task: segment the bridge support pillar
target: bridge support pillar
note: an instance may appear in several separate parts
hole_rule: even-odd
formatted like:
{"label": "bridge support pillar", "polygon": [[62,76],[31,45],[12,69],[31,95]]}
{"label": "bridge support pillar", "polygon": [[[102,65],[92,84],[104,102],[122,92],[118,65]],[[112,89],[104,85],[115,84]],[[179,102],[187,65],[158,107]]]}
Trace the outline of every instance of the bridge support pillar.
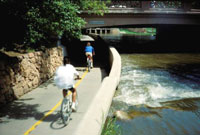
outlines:
{"label": "bridge support pillar", "polygon": [[183,3],[183,7],[184,11],[190,11],[191,8],[192,10],[192,3],[189,1],[184,1]]}
{"label": "bridge support pillar", "polygon": [[103,34],[107,34],[111,33],[111,29],[109,28],[89,28],[91,29],[87,29],[86,32],[88,34],[101,34],[99,35]]}

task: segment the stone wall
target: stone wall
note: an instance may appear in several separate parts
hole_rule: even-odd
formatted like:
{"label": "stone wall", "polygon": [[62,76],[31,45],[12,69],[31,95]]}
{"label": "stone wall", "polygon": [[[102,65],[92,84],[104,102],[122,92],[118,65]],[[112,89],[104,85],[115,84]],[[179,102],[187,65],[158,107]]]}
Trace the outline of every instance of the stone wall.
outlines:
{"label": "stone wall", "polygon": [[16,56],[11,56],[7,55],[1,56],[0,63],[0,106],[4,104],[19,98],[21,96],[37,87],[42,83],[46,81],[52,77],[57,67],[61,65],[62,63],[63,58],[62,49],[58,47],[54,47],[56,48],[47,49],[43,53],[42,51],[24,54],[23,54]]}

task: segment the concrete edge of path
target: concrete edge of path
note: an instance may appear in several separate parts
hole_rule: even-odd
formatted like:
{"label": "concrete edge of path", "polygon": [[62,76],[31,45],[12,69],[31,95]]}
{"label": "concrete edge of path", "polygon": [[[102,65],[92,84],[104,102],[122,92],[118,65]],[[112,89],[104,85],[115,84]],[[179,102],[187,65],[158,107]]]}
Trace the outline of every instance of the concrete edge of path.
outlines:
{"label": "concrete edge of path", "polygon": [[111,69],[108,77],[105,77],[104,80],[103,80],[100,88],[94,99],[90,105],[83,119],[77,128],[76,132],[75,130],[75,135],[100,135],[107,116],[108,114],[109,109],[112,102],[112,99],[114,95],[116,89],[119,83],[121,72],[121,58],[119,54],[115,48],[111,47],[109,48],[110,54],[110,63]]}

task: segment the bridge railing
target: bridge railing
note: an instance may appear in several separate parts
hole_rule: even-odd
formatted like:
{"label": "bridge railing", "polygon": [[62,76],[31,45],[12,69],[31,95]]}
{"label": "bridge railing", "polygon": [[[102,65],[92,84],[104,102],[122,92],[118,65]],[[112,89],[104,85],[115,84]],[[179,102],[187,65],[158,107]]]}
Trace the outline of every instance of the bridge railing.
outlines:
{"label": "bridge railing", "polygon": [[192,6],[191,10],[199,10],[200,12],[200,1],[196,1],[191,3],[191,8]]}
{"label": "bridge railing", "polygon": [[176,1],[168,0],[153,0],[155,1],[149,0],[118,0],[114,0],[106,6],[110,7],[108,8],[111,9],[128,9],[130,8],[142,10],[162,10],[166,11],[171,10],[190,11],[194,10],[199,11],[200,11],[200,1],[194,0],[174,0]]}

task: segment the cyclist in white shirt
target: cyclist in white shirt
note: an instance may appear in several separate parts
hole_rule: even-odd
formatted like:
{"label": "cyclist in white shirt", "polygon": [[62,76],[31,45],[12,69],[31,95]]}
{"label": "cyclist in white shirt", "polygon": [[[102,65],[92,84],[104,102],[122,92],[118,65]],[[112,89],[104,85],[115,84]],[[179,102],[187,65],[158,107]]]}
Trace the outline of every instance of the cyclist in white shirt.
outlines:
{"label": "cyclist in white shirt", "polygon": [[75,81],[74,83],[74,76],[77,76],[76,80],[77,79],[82,79],[79,76],[79,74],[76,69],[75,69],[73,65],[70,64],[70,61],[68,57],[64,57],[63,62],[64,62],[64,66],[60,66],[56,71],[54,79],[55,82],[58,87],[63,89],[63,96],[65,97],[67,93],[67,90],[71,90],[72,92],[72,102],[73,100],[72,107],[73,111],[77,111],[76,110],[75,106],[76,107],[75,103],[76,99],[76,89],[74,85]]}

